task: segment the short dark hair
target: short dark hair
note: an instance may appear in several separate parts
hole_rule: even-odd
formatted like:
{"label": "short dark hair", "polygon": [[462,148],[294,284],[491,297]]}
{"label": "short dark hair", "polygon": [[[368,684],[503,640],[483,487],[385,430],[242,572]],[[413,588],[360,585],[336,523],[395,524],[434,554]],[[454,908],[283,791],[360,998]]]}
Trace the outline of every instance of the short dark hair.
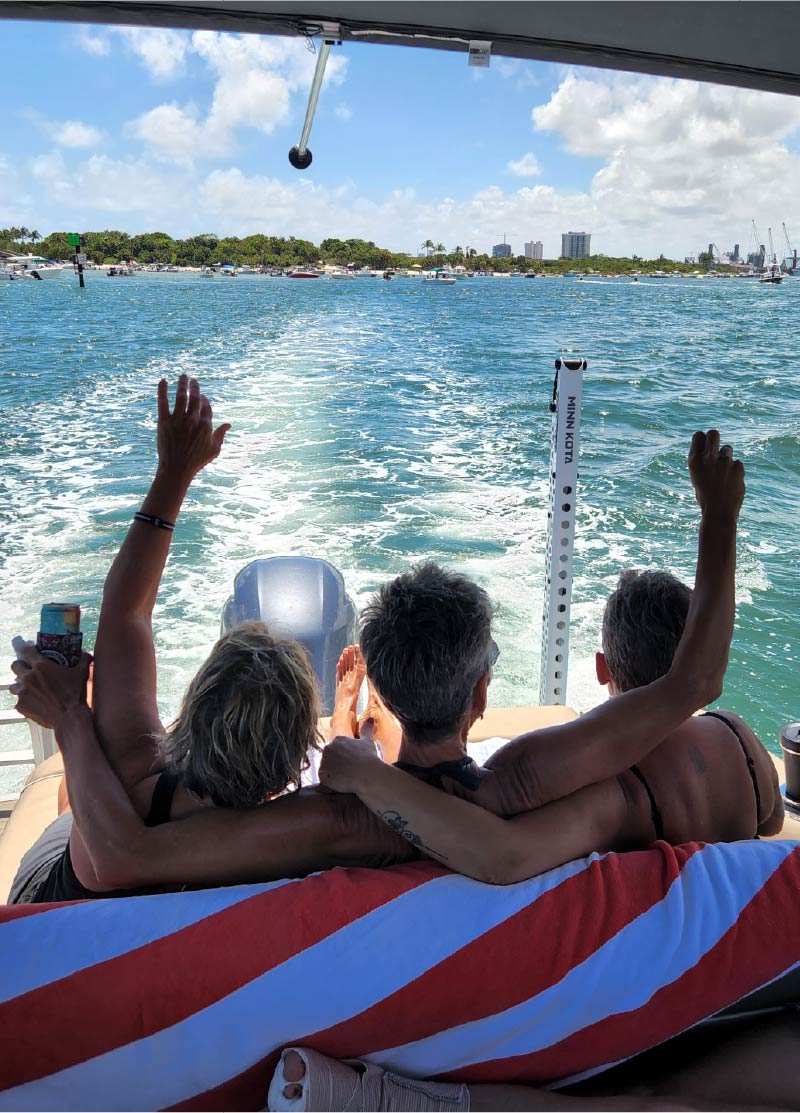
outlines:
{"label": "short dark hair", "polygon": [[691,598],[691,589],[668,572],[627,569],[621,573],[617,587],[607,601],[603,618],[602,645],[608,671],[617,688],[622,692],[649,684],[669,671],[684,628]]}
{"label": "short dark hair", "polygon": [[396,715],[408,737],[419,743],[436,741],[459,728],[471,704],[475,685],[492,662],[491,622],[495,611],[486,592],[466,576],[442,568],[432,562],[424,562],[383,586],[362,613],[360,643],[369,678],[387,707]]}

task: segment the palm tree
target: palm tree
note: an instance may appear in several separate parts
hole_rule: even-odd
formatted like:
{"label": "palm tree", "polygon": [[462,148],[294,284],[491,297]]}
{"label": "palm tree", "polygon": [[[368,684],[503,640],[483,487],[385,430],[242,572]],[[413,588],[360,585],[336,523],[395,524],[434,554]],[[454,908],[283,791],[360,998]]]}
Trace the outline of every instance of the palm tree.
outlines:
{"label": "palm tree", "polygon": [[435,247],[434,250],[437,255],[443,254],[446,251],[444,243],[438,242]]}
{"label": "palm tree", "polygon": [[464,251],[460,245],[457,245],[453,250],[452,254],[458,258],[462,258],[464,255]]}
{"label": "palm tree", "polygon": [[32,230],[29,234],[29,239],[32,244],[37,242],[42,239],[41,235],[36,230]]}
{"label": "palm tree", "polygon": [[425,250],[427,255],[430,256],[430,254],[434,249],[434,242],[430,239],[425,240],[421,245],[424,251]]}
{"label": "palm tree", "polygon": [[469,246],[466,249],[466,254],[468,258],[472,258],[476,257],[477,253],[476,248]]}

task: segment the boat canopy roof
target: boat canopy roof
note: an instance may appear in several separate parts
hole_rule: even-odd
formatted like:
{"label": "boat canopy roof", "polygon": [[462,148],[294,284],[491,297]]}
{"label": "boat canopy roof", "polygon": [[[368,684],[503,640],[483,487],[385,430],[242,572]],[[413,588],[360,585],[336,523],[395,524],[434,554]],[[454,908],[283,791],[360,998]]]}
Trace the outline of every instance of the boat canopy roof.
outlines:
{"label": "boat canopy roof", "polygon": [[493,55],[568,63],[706,81],[800,95],[800,4],[771,0],[744,3],[737,0],[698,0],[689,4],[655,0],[639,4],[624,0],[474,0],[468,3],[436,0],[113,0],[5,0],[0,6],[0,17],[33,20],[52,20],[277,34],[326,35],[347,40],[467,51],[470,41],[490,41]]}

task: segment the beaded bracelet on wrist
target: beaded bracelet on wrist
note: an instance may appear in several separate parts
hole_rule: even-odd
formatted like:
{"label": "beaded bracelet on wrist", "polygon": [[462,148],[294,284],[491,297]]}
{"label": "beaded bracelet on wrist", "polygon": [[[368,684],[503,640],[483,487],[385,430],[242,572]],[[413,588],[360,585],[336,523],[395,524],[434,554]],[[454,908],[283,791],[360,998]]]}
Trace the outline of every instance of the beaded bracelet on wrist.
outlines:
{"label": "beaded bracelet on wrist", "polygon": [[175,530],[175,524],[157,516],[150,515],[142,512],[138,512],[134,514],[134,519],[171,532]]}

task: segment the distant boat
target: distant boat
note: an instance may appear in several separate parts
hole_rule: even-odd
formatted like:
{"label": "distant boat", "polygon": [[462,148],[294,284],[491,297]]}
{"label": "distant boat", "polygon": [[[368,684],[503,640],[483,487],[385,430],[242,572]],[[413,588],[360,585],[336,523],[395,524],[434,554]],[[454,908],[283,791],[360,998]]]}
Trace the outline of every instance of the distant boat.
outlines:
{"label": "distant boat", "polygon": [[38,256],[7,254],[0,258],[0,278],[9,280],[24,279],[40,280],[60,277],[66,267]]}
{"label": "distant boat", "polygon": [[339,268],[329,272],[327,276],[331,279],[340,280],[355,280],[355,274],[351,271],[344,268]]}
{"label": "distant boat", "polygon": [[[765,255],[762,251],[761,255],[763,270],[757,273],[759,282],[763,284],[780,284],[783,279],[781,268],[778,264],[777,257],[773,243],[771,228],[768,228],[768,233],[769,253]],[[752,222],[753,234],[758,245],[758,233],[754,221]]]}
{"label": "distant boat", "polygon": [[288,273],[288,278],[320,278],[320,272],[313,268],[300,267]]}
{"label": "distant boat", "polygon": [[210,267],[206,267],[202,269],[200,276],[203,277],[214,277],[214,270]]}
{"label": "distant boat", "polygon": [[441,285],[450,285],[456,283],[456,279],[438,268],[434,268],[430,273],[423,278],[423,282]]}
{"label": "distant boat", "polygon": [[391,281],[395,276],[395,272],[391,270],[385,270],[383,273],[382,278],[387,281]]}
{"label": "distant boat", "polygon": [[225,265],[220,268],[220,274],[225,277],[236,277],[238,272],[236,268],[232,265]]}
{"label": "distant boat", "polygon": [[136,273],[132,267],[123,265],[110,266],[107,272],[107,277],[128,277],[132,276]]}

